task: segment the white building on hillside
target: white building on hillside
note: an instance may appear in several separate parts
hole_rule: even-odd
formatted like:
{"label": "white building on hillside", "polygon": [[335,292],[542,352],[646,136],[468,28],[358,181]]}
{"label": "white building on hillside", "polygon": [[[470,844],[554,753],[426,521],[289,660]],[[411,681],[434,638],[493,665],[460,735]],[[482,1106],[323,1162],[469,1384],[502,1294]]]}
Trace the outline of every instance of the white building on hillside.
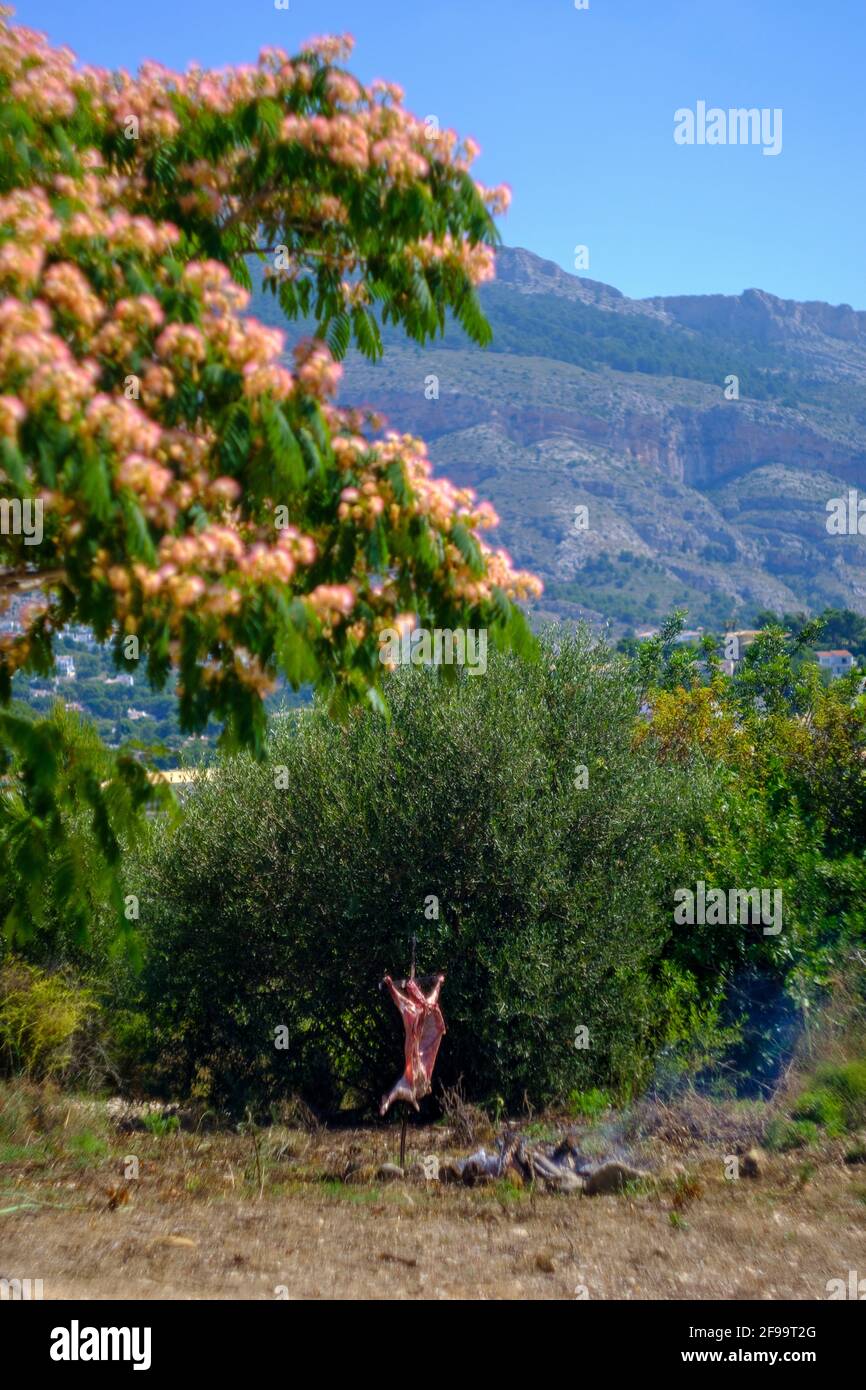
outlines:
{"label": "white building on hillside", "polygon": [[847,674],[855,664],[853,654],[847,649],[835,649],[816,652],[820,668],[829,671],[832,679],[836,679]]}

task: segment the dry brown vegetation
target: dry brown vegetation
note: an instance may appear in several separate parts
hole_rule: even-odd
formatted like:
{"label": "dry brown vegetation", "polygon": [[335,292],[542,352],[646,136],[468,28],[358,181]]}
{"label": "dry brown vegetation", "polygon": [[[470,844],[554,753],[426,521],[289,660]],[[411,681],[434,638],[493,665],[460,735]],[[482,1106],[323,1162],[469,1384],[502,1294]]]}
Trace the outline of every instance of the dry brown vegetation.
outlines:
{"label": "dry brown vegetation", "polygon": [[[397,1156],[399,1128],[335,1129],[303,1126],[303,1111],[287,1112],[291,1123],[229,1131],[210,1127],[209,1118],[124,1107],[19,1084],[1,1091],[0,1277],[42,1278],[46,1298],[479,1298],[824,1299],[827,1281],[863,1264],[866,1232],[866,1169],[846,1161],[841,1144],[806,1153],[757,1156],[755,1178],[742,1156],[754,1146],[759,1109],[692,1101],[677,1107],[645,1106],[631,1115],[628,1128],[610,1122],[577,1134],[585,1151],[628,1153],[653,1175],[621,1196],[553,1196],[508,1180],[472,1187],[425,1181],[417,1169],[404,1180],[383,1181],[377,1169]],[[466,1152],[445,1125],[409,1130],[409,1159]],[[529,1124],[530,1137],[549,1138],[570,1128],[554,1116]],[[742,1177],[725,1180],[724,1156],[740,1152]]]}

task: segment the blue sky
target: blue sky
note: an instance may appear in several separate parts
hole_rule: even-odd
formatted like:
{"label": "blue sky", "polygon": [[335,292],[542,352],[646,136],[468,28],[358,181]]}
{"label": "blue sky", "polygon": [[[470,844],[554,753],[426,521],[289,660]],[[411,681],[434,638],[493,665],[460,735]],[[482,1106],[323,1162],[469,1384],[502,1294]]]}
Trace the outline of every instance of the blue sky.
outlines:
{"label": "blue sky", "polygon": [[[182,69],[193,59],[208,65],[254,60],[262,44],[276,43],[290,50],[312,34],[350,31],[357,41],[352,68],[365,80],[379,75],[402,83],[410,109],[477,138],[484,153],[474,168],[485,183],[509,182],[513,191],[512,209],[502,223],[503,238],[574,269],[574,246],[589,246],[589,274],[635,296],[682,293],[734,293],[756,286],[788,298],[824,300],[866,308],[863,250],[866,219],[866,109],[862,97],[866,7],[861,0],[593,0],[579,12],[569,0],[292,0],[286,12],[269,0],[18,0],[17,17],[73,48],[84,61],[133,69],[148,56]],[[674,112],[703,100],[710,107],[782,108],[782,151],[772,158],[754,146],[679,146],[673,140]]]}

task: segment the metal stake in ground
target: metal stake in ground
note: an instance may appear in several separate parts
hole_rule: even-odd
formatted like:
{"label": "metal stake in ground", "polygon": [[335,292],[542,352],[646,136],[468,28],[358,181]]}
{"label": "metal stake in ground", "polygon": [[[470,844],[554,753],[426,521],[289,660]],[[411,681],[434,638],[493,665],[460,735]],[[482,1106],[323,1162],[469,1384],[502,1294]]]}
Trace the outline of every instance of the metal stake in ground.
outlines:
{"label": "metal stake in ground", "polygon": [[[408,1110],[404,1109],[401,1122],[400,1152],[399,1167],[405,1174],[405,1157],[408,1122]],[[409,980],[414,982],[416,963],[416,951],[417,939],[414,931],[411,938],[411,955]]]}
{"label": "metal stake in ground", "polygon": [[402,1171],[405,1172],[405,1158],[406,1142],[408,1123],[408,1111],[404,1110],[401,1122],[400,1153],[399,1165]]}

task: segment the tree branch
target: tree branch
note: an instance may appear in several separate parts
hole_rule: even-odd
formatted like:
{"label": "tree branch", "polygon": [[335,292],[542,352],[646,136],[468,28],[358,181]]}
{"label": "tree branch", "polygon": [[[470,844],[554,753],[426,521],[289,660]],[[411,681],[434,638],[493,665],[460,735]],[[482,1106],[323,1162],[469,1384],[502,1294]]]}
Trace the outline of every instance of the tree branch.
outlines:
{"label": "tree branch", "polygon": [[22,570],[0,571],[0,591],[24,592],[47,585],[60,582],[66,579],[66,569],[54,569],[37,572]]}

